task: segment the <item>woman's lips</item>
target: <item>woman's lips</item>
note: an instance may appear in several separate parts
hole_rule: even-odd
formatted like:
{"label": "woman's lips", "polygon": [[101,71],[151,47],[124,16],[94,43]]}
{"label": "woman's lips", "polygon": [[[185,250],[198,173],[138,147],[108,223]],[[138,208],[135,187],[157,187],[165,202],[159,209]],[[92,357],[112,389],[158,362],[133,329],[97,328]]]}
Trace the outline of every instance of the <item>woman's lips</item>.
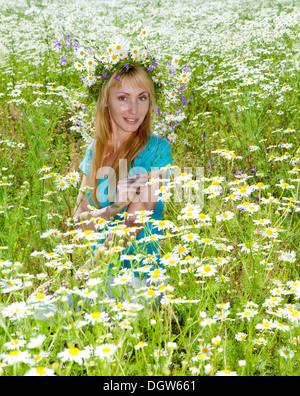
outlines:
{"label": "woman's lips", "polygon": [[124,118],[125,121],[130,124],[136,124],[138,121],[138,119],[132,119]]}

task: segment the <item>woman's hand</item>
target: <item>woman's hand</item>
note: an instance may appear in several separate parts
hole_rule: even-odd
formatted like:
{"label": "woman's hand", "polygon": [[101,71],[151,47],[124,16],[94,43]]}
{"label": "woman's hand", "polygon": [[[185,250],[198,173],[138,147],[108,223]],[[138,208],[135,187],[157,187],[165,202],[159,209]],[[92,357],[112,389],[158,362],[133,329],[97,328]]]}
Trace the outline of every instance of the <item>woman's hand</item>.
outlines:
{"label": "woman's hand", "polygon": [[117,184],[117,189],[115,201],[114,205],[121,206],[125,205],[125,207],[131,202],[132,202],[136,195],[138,195],[142,192],[146,185],[149,180],[149,175],[146,173],[137,175],[131,176],[127,178],[119,180]]}

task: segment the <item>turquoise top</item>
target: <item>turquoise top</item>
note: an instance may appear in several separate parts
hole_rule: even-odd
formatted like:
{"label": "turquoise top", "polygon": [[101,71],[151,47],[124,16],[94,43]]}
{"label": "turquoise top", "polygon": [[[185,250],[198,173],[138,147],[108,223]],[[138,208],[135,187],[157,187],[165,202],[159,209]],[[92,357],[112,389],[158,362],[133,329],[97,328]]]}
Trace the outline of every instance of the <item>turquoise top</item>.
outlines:
{"label": "turquoise top", "polygon": [[[173,165],[172,159],[171,148],[169,142],[153,134],[152,133],[144,150],[130,163],[129,170],[129,176],[148,172],[158,170],[168,165]],[[137,254],[139,252],[147,254],[156,254],[157,262],[160,267],[164,267],[163,266],[159,259],[158,248],[157,242],[145,242],[141,243],[134,243],[128,247],[119,254],[133,255]],[[100,199],[100,203],[103,208],[111,204],[108,198],[108,178],[99,178],[97,195]],[[143,238],[154,234],[159,235],[163,235],[163,232],[153,225],[150,221],[144,224],[144,228],[140,231],[136,238],[137,241]],[[81,163],[79,167],[85,175],[89,175],[90,168],[93,152],[93,141],[88,148],[84,159]],[[150,219],[158,220],[162,219],[164,205],[162,200],[159,200],[156,204]],[[120,265],[126,268],[130,268],[131,266],[129,260],[122,260]],[[92,206],[95,206],[92,200],[90,192],[89,190],[87,195]],[[167,177],[170,178],[171,171],[169,168]],[[121,214],[128,210],[128,206],[120,213]],[[108,226],[110,227],[114,225],[114,222],[110,222]],[[124,217],[118,214],[115,219]],[[116,192],[116,187],[114,191],[114,197]],[[135,261],[133,259],[132,264],[134,265]],[[141,266],[138,262],[137,266]],[[98,243],[103,243],[103,240]]]}

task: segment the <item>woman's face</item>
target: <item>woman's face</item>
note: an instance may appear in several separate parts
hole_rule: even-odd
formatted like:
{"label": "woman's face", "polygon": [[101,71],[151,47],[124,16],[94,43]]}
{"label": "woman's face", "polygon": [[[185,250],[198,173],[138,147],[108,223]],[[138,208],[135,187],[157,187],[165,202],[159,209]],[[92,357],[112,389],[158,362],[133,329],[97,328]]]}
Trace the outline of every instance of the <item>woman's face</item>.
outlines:
{"label": "woman's face", "polygon": [[109,110],[112,128],[114,133],[122,139],[126,139],[129,134],[136,132],[144,120],[149,110],[149,92],[144,88],[138,86],[132,78],[125,76],[122,80],[121,86],[117,86],[110,89],[107,104]]}

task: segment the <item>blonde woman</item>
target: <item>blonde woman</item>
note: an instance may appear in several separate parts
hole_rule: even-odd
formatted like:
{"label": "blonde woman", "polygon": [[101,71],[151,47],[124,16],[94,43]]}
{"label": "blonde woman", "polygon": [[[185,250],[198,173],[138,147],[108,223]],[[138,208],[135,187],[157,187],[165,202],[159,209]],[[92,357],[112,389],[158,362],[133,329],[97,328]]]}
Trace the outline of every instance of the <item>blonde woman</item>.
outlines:
{"label": "blonde woman", "polygon": [[[80,192],[78,196],[74,218],[87,220],[92,217],[106,219],[119,218],[118,214],[129,213],[124,218],[127,227],[137,227],[135,233],[129,234],[136,237],[137,241],[152,234],[163,235],[162,231],[152,226],[152,219],[157,220],[162,219],[164,204],[159,198],[159,190],[163,183],[162,179],[168,179],[170,171],[165,167],[172,164],[172,157],[170,145],[167,141],[157,136],[152,133],[152,123],[155,111],[155,101],[154,84],[143,67],[133,66],[127,67],[121,67],[115,71],[110,79],[104,83],[97,101],[95,119],[95,136],[94,141],[87,149],[86,155],[79,167],[83,171],[82,187],[87,185],[93,188],[85,196]],[[158,251],[158,243],[134,243],[129,246],[125,240],[126,249],[121,254],[134,255],[141,251],[152,254],[157,255]],[[137,211],[153,211],[148,223],[137,223]],[[129,268],[138,264],[133,260],[121,260],[121,267]],[[111,233],[104,243],[99,246],[109,247],[108,243],[114,238]],[[95,229],[92,221],[88,226],[84,225],[84,229]],[[150,180],[156,178],[157,183],[146,183]],[[88,211],[88,205],[95,207],[93,211]],[[157,265],[161,266],[158,256]]]}
{"label": "blonde woman", "polygon": [[[135,66],[121,67],[115,71],[110,79],[102,86],[96,106],[95,123],[95,137],[93,142],[88,148],[84,159],[79,166],[83,173],[81,188],[88,185],[93,188],[85,195],[79,192],[74,213],[74,218],[88,220],[93,217],[109,220],[114,219],[126,212],[125,223],[127,227],[137,227],[133,234],[137,242],[143,238],[154,234],[163,235],[163,231],[152,226],[151,219],[158,220],[162,219],[164,204],[159,198],[160,187],[165,182],[161,179],[168,179],[170,171],[166,165],[172,165],[172,157],[170,145],[167,141],[153,134],[151,130],[155,107],[154,84],[143,67]],[[129,260],[120,260],[120,268],[131,268],[144,265],[133,257],[140,252],[144,254],[153,254],[154,267],[164,267],[159,259],[157,242],[130,243],[122,253],[133,258]],[[141,276],[136,272],[133,280],[127,285],[126,296],[121,294],[122,290],[117,284],[118,277],[113,277],[109,271],[107,279],[106,295],[110,297],[116,297],[123,300],[134,294],[135,287],[146,286],[146,278]],[[55,313],[57,309],[55,303],[47,305],[44,309],[36,310],[36,319],[49,321],[46,314],[50,312]],[[148,211],[153,214],[147,223],[136,223],[138,211]],[[49,292],[54,280],[50,280],[38,288],[33,294],[40,292]],[[95,266],[101,254],[95,247],[93,257],[84,267],[89,268],[93,262]],[[113,236],[111,232],[103,243],[99,243],[99,247],[109,248],[109,242],[113,240]],[[71,291],[68,295],[68,303],[73,309],[73,296]],[[94,223],[82,226],[85,229],[94,230]],[[152,300],[152,308],[157,309],[156,301]],[[157,183],[146,183],[152,179],[156,179]],[[124,241],[126,246],[129,239]],[[91,211],[90,206],[96,208]]]}

